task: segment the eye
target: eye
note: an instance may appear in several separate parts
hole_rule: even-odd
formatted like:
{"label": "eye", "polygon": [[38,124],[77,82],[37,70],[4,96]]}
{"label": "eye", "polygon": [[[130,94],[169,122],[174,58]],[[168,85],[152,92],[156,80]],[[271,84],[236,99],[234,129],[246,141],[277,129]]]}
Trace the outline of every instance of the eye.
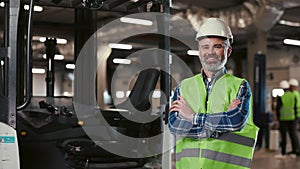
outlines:
{"label": "eye", "polygon": [[220,49],[224,47],[224,45],[222,44],[215,44],[214,47],[216,49]]}
{"label": "eye", "polygon": [[210,48],[209,45],[203,45],[202,44],[201,49],[206,50],[204,49],[209,49]]}

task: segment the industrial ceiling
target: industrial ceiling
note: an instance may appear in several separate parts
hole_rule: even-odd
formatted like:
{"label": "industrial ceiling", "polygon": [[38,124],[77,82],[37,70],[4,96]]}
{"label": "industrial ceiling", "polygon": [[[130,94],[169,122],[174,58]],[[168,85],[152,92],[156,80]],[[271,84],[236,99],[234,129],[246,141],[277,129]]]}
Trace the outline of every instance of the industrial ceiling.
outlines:
{"label": "industrial ceiling", "polygon": [[[195,30],[205,18],[213,16],[220,17],[227,21],[232,27],[235,38],[234,47],[245,48],[246,46],[249,32],[258,31],[262,31],[267,33],[267,45],[278,46],[283,45],[282,40],[285,38],[294,38],[299,39],[300,35],[300,31],[299,27],[300,23],[299,11],[300,7],[300,0],[212,0],[172,0],[170,12],[173,15],[179,16],[190,21]],[[43,7],[43,11],[33,13],[33,36],[44,36],[64,38],[68,40],[68,44],[59,47],[61,52],[70,59],[74,51],[74,26],[75,22],[74,11],[75,8],[84,8],[83,1],[87,1],[92,2],[93,0],[37,0],[33,3]],[[99,28],[113,20],[129,14],[150,11],[155,4],[160,4],[161,0],[94,0],[102,5],[98,9],[94,9],[97,13],[97,25]],[[43,44],[33,42],[33,47],[34,53],[41,53],[44,47]],[[142,43],[136,38],[137,43],[140,43],[139,47],[146,45],[151,42],[151,40],[147,41],[142,40]],[[183,36],[192,37],[195,32],[182,32]],[[28,4],[30,0],[22,0],[23,4]]]}

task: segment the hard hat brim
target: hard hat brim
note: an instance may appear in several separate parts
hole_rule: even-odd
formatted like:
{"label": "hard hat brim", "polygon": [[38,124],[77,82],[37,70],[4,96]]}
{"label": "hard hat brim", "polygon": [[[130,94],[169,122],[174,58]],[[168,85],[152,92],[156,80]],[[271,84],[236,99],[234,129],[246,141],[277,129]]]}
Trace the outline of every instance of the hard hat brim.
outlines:
{"label": "hard hat brim", "polygon": [[212,35],[207,35],[209,36],[204,36],[196,37],[196,39],[194,40],[199,41],[206,38],[219,38],[225,40],[229,39],[227,38],[222,36]]}

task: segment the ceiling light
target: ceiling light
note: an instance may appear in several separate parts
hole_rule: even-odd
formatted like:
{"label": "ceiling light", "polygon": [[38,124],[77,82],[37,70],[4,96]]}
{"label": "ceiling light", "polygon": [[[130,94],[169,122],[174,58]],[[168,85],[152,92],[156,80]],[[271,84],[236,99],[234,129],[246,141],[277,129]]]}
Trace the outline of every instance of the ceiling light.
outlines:
{"label": "ceiling light", "polygon": [[282,89],[276,89],[276,88],[272,90],[272,95],[273,97],[282,96],[284,94],[284,90]]}
{"label": "ceiling light", "polygon": [[66,64],[65,68],[66,67],[68,69],[75,69],[75,64]]}
{"label": "ceiling light", "polygon": [[124,98],[125,97],[125,93],[122,91],[116,91],[116,98]]}
{"label": "ceiling light", "polygon": [[146,26],[150,26],[153,25],[153,22],[149,20],[140,19],[132,18],[125,17],[121,17],[120,20],[121,22],[126,23],[137,24]]}
{"label": "ceiling light", "polygon": [[131,60],[127,59],[115,58],[113,59],[113,63],[118,64],[131,64]]}
{"label": "ceiling light", "polygon": [[293,45],[300,46],[300,41],[298,40],[288,39],[284,39],[283,42],[284,44]]}
{"label": "ceiling light", "polygon": [[[67,44],[67,40],[65,39],[60,38],[56,38],[56,43],[59,44]],[[41,42],[45,42],[46,41],[46,37],[36,37],[32,39],[34,40],[38,38],[39,38],[40,43]]]}
{"label": "ceiling light", "polygon": [[[34,6],[34,11],[37,12],[42,12],[43,11],[43,7],[39,6]],[[29,5],[25,4],[24,7],[25,10],[29,10]]]}
{"label": "ceiling light", "polygon": [[[74,73],[68,73],[67,76],[69,79],[69,80],[74,81],[75,77],[74,78]],[[76,65],[72,64],[73,65],[73,69],[76,67],[74,66]],[[66,66],[67,68],[67,65]]]}
{"label": "ceiling light", "polygon": [[132,49],[132,45],[126,44],[120,44],[114,43],[110,43],[109,46],[110,48],[121,49],[128,50]]}
{"label": "ceiling light", "polygon": [[[60,54],[55,54],[54,56],[54,60],[64,60],[64,56]],[[44,54],[43,57],[45,59],[47,59],[46,54]]]}
{"label": "ceiling light", "polygon": [[68,96],[69,97],[73,95],[70,93],[71,92],[66,91],[64,92],[63,93],[64,96]]}
{"label": "ceiling light", "polygon": [[295,22],[283,20],[280,20],[279,23],[283,25],[291,26],[296,27],[300,27],[300,23],[299,22]]}
{"label": "ceiling light", "polygon": [[64,56],[60,54],[55,54],[54,59],[55,60],[64,60]]}
{"label": "ceiling light", "polygon": [[126,97],[128,97],[130,95],[131,91],[126,91]]}
{"label": "ceiling light", "polygon": [[29,5],[24,5],[24,9],[26,10],[29,10]]}
{"label": "ceiling light", "polygon": [[4,2],[0,2],[0,7],[5,7],[5,3]]}
{"label": "ceiling light", "polygon": [[39,6],[34,6],[34,11],[37,12],[42,12],[43,11],[43,7]]}
{"label": "ceiling light", "polygon": [[57,39],[57,44],[67,44],[67,40],[65,39],[57,38],[56,41]]}
{"label": "ceiling light", "polygon": [[152,95],[153,98],[160,98],[161,96],[161,91],[159,90],[154,90],[153,94]]}
{"label": "ceiling light", "polygon": [[188,55],[195,56],[199,56],[199,51],[197,50],[188,50],[187,53]]}
{"label": "ceiling light", "polygon": [[44,74],[45,73],[45,69],[41,68],[32,68],[32,73],[37,74]]}

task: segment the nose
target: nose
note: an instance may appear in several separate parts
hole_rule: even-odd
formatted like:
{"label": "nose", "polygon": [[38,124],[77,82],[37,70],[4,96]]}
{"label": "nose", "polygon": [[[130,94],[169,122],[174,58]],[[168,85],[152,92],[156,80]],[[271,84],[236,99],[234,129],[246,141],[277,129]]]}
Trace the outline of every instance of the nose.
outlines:
{"label": "nose", "polygon": [[207,52],[210,54],[215,54],[216,52],[215,48],[214,47],[213,45],[212,48],[211,46]]}

